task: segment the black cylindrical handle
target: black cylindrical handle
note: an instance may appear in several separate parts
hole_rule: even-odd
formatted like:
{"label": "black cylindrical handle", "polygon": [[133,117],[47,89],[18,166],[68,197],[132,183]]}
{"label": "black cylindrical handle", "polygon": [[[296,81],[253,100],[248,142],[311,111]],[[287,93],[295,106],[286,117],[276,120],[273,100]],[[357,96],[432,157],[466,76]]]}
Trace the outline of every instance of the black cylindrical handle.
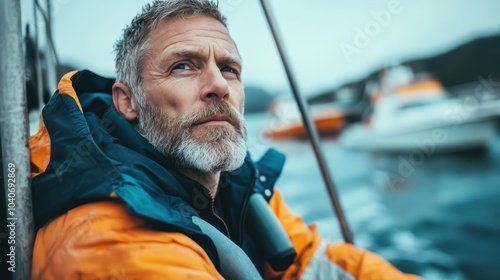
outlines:
{"label": "black cylindrical handle", "polygon": [[276,271],[282,271],[288,268],[293,262],[296,256],[296,253],[292,244],[276,216],[273,212],[264,198],[260,193],[255,192],[251,196],[249,200],[247,216],[247,226],[260,252],[269,263],[272,268]]}

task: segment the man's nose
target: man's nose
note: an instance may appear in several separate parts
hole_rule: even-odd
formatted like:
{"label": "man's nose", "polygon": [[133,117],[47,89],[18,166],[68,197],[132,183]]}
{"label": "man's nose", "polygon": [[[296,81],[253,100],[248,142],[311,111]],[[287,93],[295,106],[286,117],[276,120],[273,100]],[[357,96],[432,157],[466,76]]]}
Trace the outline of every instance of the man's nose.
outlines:
{"label": "man's nose", "polygon": [[208,68],[203,76],[203,82],[204,86],[202,90],[201,99],[206,102],[226,100],[229,99],[229,88],[228,81],[224,77],[221,72],[218,66],[214,65]]}

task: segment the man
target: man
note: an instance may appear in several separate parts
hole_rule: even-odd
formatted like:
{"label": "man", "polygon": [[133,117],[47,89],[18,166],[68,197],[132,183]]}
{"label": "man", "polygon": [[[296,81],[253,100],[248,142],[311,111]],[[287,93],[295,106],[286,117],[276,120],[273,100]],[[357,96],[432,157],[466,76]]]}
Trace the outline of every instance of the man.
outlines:
{"label": "man", "polygon": [[[33,279],[259,279],[419,279],[415,276],[405,275],[377,256],[347,244],[326,244],[318,234],[314,226],[307,227],[300,218],[292,214],[273,185],[283,166],[283,155],[271,150],[257,162],[252,161],[245,147],[246,130],[242,116],[244,93],[241,79],[242,67],[237,49],[226,28],[225,19],[210,1],[181,0],[177,1],[156,1],[146,6],[124,31],[123,36],[116,44],[117,81],[102,78],[88,71],[72,72],[63,77],[56,92],[44,109],[39,132],[30,139],[32,162],[35,223],[38,230],[33,257]],[[264,196],[297,253],[292,264],[279,271],[274,271],[260,251],[262,240],[250,234],[253,225],[246,224],[249,198],[253,193]]]}

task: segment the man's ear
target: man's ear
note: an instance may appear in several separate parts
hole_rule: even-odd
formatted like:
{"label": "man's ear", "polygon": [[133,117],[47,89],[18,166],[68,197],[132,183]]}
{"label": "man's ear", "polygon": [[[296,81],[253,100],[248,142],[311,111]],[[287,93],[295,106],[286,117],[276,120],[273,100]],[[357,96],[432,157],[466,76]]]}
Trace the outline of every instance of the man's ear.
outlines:
{"label": "man's ear", "polygon": [[128,86],[123,83],[115,83],[112,88],[113,103],[118,112],[123,116],[129,121],[134,121],[138,117],[137,108],[137,104],[135,99]]}

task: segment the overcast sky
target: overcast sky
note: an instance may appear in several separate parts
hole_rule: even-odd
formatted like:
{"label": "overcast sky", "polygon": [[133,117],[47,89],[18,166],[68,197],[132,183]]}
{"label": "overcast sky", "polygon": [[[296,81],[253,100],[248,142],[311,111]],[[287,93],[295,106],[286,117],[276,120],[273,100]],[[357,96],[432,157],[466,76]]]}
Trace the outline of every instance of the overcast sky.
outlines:
{"label": "overcast sky", "polygon": [[[313,94],[325,89],[332,88],[347,81],[371,72],[379,67],[410,58],[434,54],[471,39],[500,32],[500,1],[494,0],[320,0],[270,0],[302,93]],[[61,61],[82,69],[86,68],[104,76],[114,76],[114,57],[112,46],[122,30],[147,1],[99,0],[53,0],[53,29],[55,42]],[[227,17],[230,32],[237,43],[243,59],[243,74],[245,84],[256,84],[274,92],[288,91],[288,84],[258,0],[220,0],[220,7]],[[23,23],[33,19],[32,0],[22,0]]]}

